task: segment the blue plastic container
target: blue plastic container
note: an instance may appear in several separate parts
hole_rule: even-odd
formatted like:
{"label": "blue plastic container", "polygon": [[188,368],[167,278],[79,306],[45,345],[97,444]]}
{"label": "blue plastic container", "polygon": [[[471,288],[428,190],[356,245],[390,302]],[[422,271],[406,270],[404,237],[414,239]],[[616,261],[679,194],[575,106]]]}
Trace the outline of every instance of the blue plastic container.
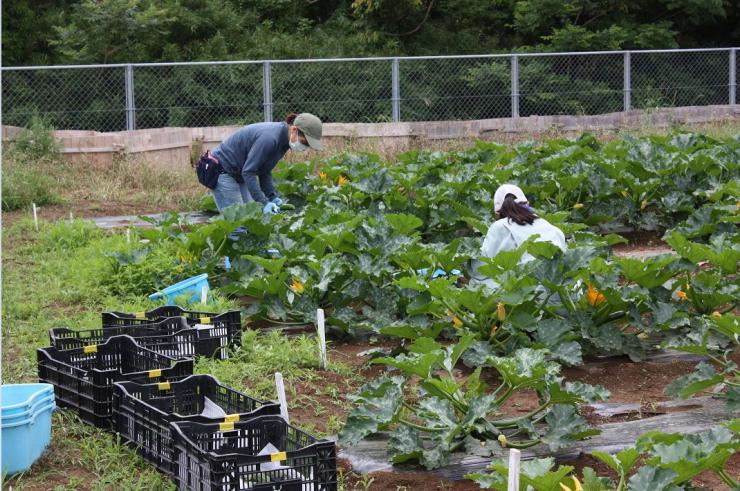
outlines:
{"label": "blue plastic container", "polygon": [[179,282],[149,296],[150,299],[157,300],[165,298],[168,304],[174,305],[176,298],[181,296],[190,294],[187,300],[188,303],[199,303],[201,300],[202,290],[204,286],[207,294],[210,293],[210,289],[207,274],[202,274]]}
{"label": "blue plastic container", "polygon": [[53,385],[40,383],[38,384],[26,384],[4,385],[0,388],[2,405],[0,409],[0,430],[2,434],[2,472],[9,475],[27,470],[42,454],[51,441],[51,415],[56,406],[54,398]]}

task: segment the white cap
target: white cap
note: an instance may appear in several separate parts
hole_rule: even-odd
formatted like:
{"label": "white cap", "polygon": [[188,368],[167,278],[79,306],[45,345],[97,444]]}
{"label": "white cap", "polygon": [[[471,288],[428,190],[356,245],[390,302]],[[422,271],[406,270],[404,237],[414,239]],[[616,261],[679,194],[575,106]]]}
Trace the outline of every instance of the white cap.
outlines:
{"label": "white cap", "polygon": [[494,211],[499,212],[507,195],[510,194],[514,195],[516,203],[523,204],[529,203],[521,188],[513,184],[502,184],[496,191],[494,195]]}

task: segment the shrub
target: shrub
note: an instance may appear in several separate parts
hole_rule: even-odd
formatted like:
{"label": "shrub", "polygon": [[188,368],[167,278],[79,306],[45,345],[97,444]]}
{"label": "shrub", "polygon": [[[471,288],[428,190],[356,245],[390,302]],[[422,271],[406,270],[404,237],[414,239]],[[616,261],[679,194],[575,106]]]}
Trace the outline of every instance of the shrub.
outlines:
{"label": "shrub", "polygon": [[7,211],[30,207],[33,202],[40,206],[55,204],[61,201],[58,191],[58,182],[44,171],[45,165],[36,165],[40,162],[32,162],[32,157],[21,153],[12,152],[3,159],[2,178],[2,210]]}

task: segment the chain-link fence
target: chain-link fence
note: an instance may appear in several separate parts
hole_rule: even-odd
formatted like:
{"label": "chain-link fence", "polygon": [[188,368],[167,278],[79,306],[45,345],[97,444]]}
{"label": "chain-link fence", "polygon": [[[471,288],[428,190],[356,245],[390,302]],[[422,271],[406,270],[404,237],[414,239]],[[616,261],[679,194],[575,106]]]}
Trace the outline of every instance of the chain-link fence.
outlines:
{"label": "chain-link fence", "polygon": [[738,72],[736,58],[737,48],[722,49],[637,51],[347,59],[176,63],[42,67],[10,67],[2,69],[3,124],[26,126],[35,115],[45,118],[55,128],[107,131],[172,126],[196,127],[244,124],[261,120],[277,121],[290,111],[312,112],[329,122],[373,122],[462,120],[543,115],[589,115],[648,108],[736,103]]}

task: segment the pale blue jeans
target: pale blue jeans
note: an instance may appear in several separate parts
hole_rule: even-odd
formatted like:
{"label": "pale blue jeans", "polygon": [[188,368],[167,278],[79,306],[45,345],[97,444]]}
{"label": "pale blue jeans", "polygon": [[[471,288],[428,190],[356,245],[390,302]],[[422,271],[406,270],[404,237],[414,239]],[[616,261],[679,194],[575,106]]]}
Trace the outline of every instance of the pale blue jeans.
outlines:
{"label": "pale blue jeans", "polygon": [[223,173],[219,176],[216,188],[212,190],[213,198],[220,213],[226,207],[236,204],[244,204],[252,201],[252,198],[247,187],[246,183],[239,184],[230,174]]}
{"label": "pale blue jeans", "polygon": [[[248,189],[246,183],[239,184],[231,175],[224,173],[219,176],[216,188],[212,190],[213,198],[220,213],[224,208],[237,204],[244,204],[253,201]],[[230,238],[235,241],[238,240],[239,236],[246,233],[246,228],[240,226],[235,231],[230,234]]]}

